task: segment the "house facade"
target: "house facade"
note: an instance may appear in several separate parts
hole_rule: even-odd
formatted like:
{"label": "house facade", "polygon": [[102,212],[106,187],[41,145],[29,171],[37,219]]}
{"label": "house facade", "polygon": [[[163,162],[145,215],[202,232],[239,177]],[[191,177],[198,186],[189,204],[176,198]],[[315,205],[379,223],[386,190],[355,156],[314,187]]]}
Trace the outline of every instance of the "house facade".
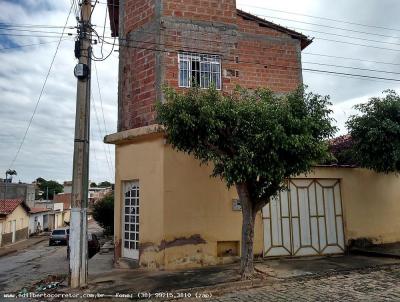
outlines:
{"label": "house facade", "polygon": [[[119,37],[120,49],[118,115],[118,132],[107,136],[104,142],[116,145],[115,205],[114,218],[115,259],[117,263],[132,260],[149,269],[170,269],[208,265],[235,261],[240,255],[242,217],[236,191],[227,189],[221,180],[209,177],[213,167],[199,165],[198,161],[185,154],[174,151],[166,142],[162,128],[155,124],[155,101],[163,101],[162,86],[167,85],[183,92],[194,85],[204,88],[214,85],[221,93],[230,92],[238,85],[248,88],[267,87],[278,93],[288,93],[302,84],[301,51],[312,42],[305,36],[237,9],[234,0],[183,1],[171,0],[108,0],[113,34]],[[261,257],[318,255],[343,253],[351,241],[366,238],[376,242],[391,242],[400,240],[398,215],[400,207],[395,201],[400,198],[400,180],[392,175],[380,175],[361,169],[338,167],[316,167],[313,173],[289,180],[290,191],[283,192],[259,213],[256,220],[254,247],[255,254]],[[392,207],[391,212],[379,206],[383,204]]]}
{"label": "house facade", "polygon": [[23,199],[0,199],[0,247],[17,242],[24,239],[28,238],[29,210]]}
{"label": "house facade", "polygon": [[49,229],[49,218],[52,214],[51,215],[51,210],[47,208],[41,208],[35,207],[37,208],[30,208],[29,211],[29,234],[30,236],[36,234],[38,234],[44,231]]}

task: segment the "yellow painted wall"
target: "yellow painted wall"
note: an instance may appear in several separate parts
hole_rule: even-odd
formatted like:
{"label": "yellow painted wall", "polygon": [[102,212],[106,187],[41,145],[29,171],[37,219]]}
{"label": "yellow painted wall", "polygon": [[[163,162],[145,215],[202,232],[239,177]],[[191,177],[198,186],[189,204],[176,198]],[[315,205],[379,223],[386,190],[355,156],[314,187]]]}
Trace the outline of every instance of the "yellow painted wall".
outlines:
{"label": "yellow painted wall", "polygon": [[[7,216],[6,220],[3,220],[3,233],[10,233],[11,231],[11,221],[16,220],[16,230],[19,230],[28,227],[29,221],[29,217],[26,212],[20,204],[11,214]],[[22,218],[22,222],[21,224],[21,220]]]}
{"label": "yellow painted wall", "polygon": [[[170,242],[177,238],[189,238],[194,235],[200,235],[206,243],[197,245],[184,245],[180,247],[180,253],[176,253],[177,248],[170,248],[165,250],[165,267],[171,267],[191,265],[201,265],[205,263],[217,263],[225,260],[217,258],[217,241],[240,241],[241,235],[242,216],[241,211],[232,211],[232,199],[237,198],[235,186],[228,190],[224,182],[219,179],[209,177],[213,171],[210,166],[200,166],[198,161],[187,155],[175,151],[167,145],[164,149],[165,154],[164,177],[165,199],[165,216],[164,220],[165,240]],[[257,217],[256,224],[254,253],[262,254],[262,245],[263,239],[261,213]]]}
{"label": "yellow painted wall", "polygon": [[317,167],[315,171],[306,176],[314,178],[336,178],[341,179],[341,190],[344,213],[345,235],[346,240],[366,238],[376,243],[388,243],[400,241],[400,177],[393,174],[388,174],[376,173],[367,169],[351,168],[347,168]]}
{"label": "yellow painted wall", "polygon": [[141,261],[143,265],[153,268],[161,267],[162,261],[162,253],[159,252],[159,246],[164,237],[164,206],[163,191],[164,186],[163,182],[164,158],[163,153],[164,141],[160,136],[149,140],[116,147],[116,167],[115,200],[114,227],[115,251],[117,257],[121,255],[121,233],[122,221],[121,217],[122,207],[123,185],[124,181],[139,181],[140,191],[140,242],[142,247],[146,249],[146,253],[142,253]]}
{"label": "yellow painted wall", "polygon": [[[232,261],[234,257],[217,258],[217,241],[240,241],[242,220],[241,212],[232,211],[232,199],[237,197],[235,188],[228,190],[221,180],[209,177],[212,168],[205,166],[200,166],[198,161],[182,153],[178,153],[165,144],[162,135],[153,135],[148,138],[125,144],[116,146],[115,226],[116,259],[121,256],[121,214],[122,186],[124,181],[139,180],[140,190],[140,265],[149,268],[164,268],[171,269],[206,265]],[[400,242],[400,178],[393,175],[379,174],[363,169],[319,167],[305,177],[316,178],[329,178],[340,179],[344,213],[345,240],[367,238],[377,243]],[[256,220],[254,254],[263,254],[263,226],[260,212]]]}

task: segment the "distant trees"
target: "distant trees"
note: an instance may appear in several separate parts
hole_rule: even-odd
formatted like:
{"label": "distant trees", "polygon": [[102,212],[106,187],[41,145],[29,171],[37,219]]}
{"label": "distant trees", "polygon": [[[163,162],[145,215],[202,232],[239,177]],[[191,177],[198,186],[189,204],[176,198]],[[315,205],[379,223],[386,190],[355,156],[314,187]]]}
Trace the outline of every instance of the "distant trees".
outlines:
{"label": "distant trees", "polygon": [[91,182],[90,185],[90,187],[95,188],[97,187],[100,188],[112,187],[114,185],[108,181],[103,181],[97,184],[95,182]]}
{"label": "distant trees", "polygon": [[384,97],[372,97],[368,103],[354,106],[362,114],[351,116],[347,122],[347,125],[352,142],[351,151],[353,159],[358,165],[379,172],[387,173],[391,172],[400,173],[400,97],[394,90],[386,90]]}
{"label": "distant trees", "polygon": [[102,199],[98,201],[93,205],[92,212],[92,216],[105,231],[106,234],[113,234],[114,228],[114,194],[112,193],[106,196]]}
{"label": "distant trees", "polygon": [[46,180],[40,177],[36,179],[36,182],[39,192],[36,193],[36,198],[48,198],[49,200],[53,200],[55,195],[59,193],[63,192],[63,185],[53,180]]}

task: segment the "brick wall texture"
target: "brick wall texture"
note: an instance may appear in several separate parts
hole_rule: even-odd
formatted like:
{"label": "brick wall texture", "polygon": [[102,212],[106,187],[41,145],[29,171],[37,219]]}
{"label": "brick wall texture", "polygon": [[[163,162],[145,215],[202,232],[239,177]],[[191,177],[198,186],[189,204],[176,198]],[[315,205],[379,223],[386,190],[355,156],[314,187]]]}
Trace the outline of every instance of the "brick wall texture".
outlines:
{"label": "brick wall texture", "polygon": [[221,56],[222,64],[222,92],[230,92],[237,85],[248,88],[267,87],[278,93],[290,92],[295,89],[302,83],[301,64],[301,42],[288,34],[266,26],[239,14],[234,0],[125,0],[124,15],[124,32],[119,32],[120,40],[128,47],[120,47],[120,70],[119,131],[150,125],[155,122],[155,102],[162,97],[161,88],[164,84],[178,89],[178,52],[183,51],[207,54],[216,54]]}

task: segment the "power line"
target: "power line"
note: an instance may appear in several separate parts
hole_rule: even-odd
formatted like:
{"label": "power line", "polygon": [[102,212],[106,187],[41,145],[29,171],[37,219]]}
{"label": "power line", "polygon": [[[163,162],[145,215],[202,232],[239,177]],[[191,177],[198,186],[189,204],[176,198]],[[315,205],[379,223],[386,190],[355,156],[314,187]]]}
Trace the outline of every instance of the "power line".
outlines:
{"label": "power line", "polygon": [[[272,18],[288,21],[295,22],[312,25],[335,29],[368,35],[372,35],[396,39],[400,39],[400,36],[394,36],[381,34],[350,29],[332,26],[301,21],[273,16],[254,14],[255,15],[263,17]],[[325,20],[335,21],[336,22],[357,25],[367,27],[377,28],[387,30],[400,31],[400,29],[394,29],[383,27],[363,24],[346,21],[342,20],[338,20],[322,17],[320,17],[290,12],[281,10],[278,10],[260,7],[259,6],[243,5],[244,6],[273,11],[296,15],[305,16]],[[105,2],[98,1],[98,3],[103,4],[108,4]],[[115,6],[119,6],[117,3]],[[382,41],[378,41],[382,43]]]}
{"label": "power line", "polygon": [[[98,133],[100,137],[100,141],[102,141],[101,138],[101,134],[102,132],[100,126],[99,118],[98,116],[96,104],[93,98],[92,93],[91,96],[91,101],[94,109],[96,120],[95,118],[98,129]],[[104,153],[106,160],[109,171],[112,176],[112,170],[111,166],[112,166],[107,155],[106,149],[105,148],[105,144],[102,144]]]}
{"label": "power line", "polygon": [[296,27],[292,28],[298,31],[308,31],[323,34],[337,36],[346,38],[359,40],[377,43],[387,44],[400,46],[400,44],[398,43],[389,42],[383,41],[374,40],[363,38],[353,36],[349,36],[340,34],[325,32],[309,29],[304,29]]}
{"label": "power line", "polygon": [[[48,29],[58,28],[62,29],[65,27],[61,25],[50,25],[32,24],[24,24],[18,23],[4,22],[0,22],[0,26],[5,27],[9,27],[16,28],[14,27],[21,28],[19,27],[26,28],[50,28]],[[69,29],[73,29],[76,27],[71,26],[67,26],[64,28]]]}
{"label": "power line", "polygon": [[353,58],[340,56],[336,56],[323,54],[315,53],[305,52],[301,54],[304,55],[318,56],[325,57],[338,59],[342,59],[349,60],[366,62],[371,63],[389,65],[395,65],[400,66],[400,64],[398,63],[394,63],[378,61],[362,59],[358,58]]}
{"label": "power line", "polygon": [[[365,47],[383,50],[400,52],[400,49],[398,49],[383,47],[365,44],[356,43],[348,41],[334,40],[321,37],[315,37],[315,39],[320,40],[337,43],[343,44],[347,44],[352,45]],[[358,39],[368,41],[372,41],[376,42],[381,43],[381,42],[373,40],[358,38],[357,37],[341,35],[343,37],[344,37],[352,39]],[[105,37],[105,39],[114,39],[114,37]],[[128,40],[126,39],[120,38],[120,40]],[[202,32],[198,31],[196,32],[200,33]],[[218,34],[222,35],[224,34],[220,33]],[[174,36],[178,37],[180,36],[176,35]],[[219,43],[223,43],[221,40]],[[154,30],[152,33],[155,34]],[[396,44],[396,45],[400,45],[400,44]],[[334,34],[332,35],[337,35],[335,34]],[[98,38],[100,38],[99,35]]]}
{"label": "power line", "polygon": [[352,69],[366,71],[383,73],[392,74],[396,74],[400,75],[400,72],[389,71],[373,69],[362,68],[356,67],[346,66],[331,64],[315,62],[310,62],[304,61],[301,63],[310,64],[324,66],[326,66],[342,68]]}
{"label": "power line", "polygon": [[395,31],[400,31],[400,29],[397,29],[379,26],[359,23],[349,21],[330,18],[311,15],[298,13],[282,10],[267,8],[266,7],[254,6],[245,4],[244,6],[260,9],[271,11],[284,13],[293,15],[304,16],[312,18],[330,21],[360,26],[365,27]]}
{"label": "power line", "polygon": [[0,26],[0,30],[6,31],[4,30],[10,31],[25,32],[42,33],[51,34],[55,34],[59,35],[63,33],[61,32],[38,30],[26,29],[12,28],[4,27]]}
{"label": "power line", "polygon": [[[10,34],[0,33],[0,36],[12,36],[25,37],[29,37],[34,38],[32,37],[39,38],[58,38],[58,37],[62,38],[65,33],[61,34],[55,35],[38,35],[26,34],[28,35],[20,34]],[[73,33],[66,33],[69,36],[73,36]]]}
{"label": "power line", "polygon": [[[0,51],[12,49],[22,48],[27,47],[36,46],[46,44],[55,43],[59,41],[60,40],[55,40],[57,41],[50,41],[38,43],[28,44],[19,45],[15,46],[0,48]],[[63,38],[62,41],[68,41],[68,38]]]}
{"label": "power line", "polygon": [[[355,74],[325,70],[318,69],[304,68],[297,67],[287,66],[272,64],[267,64],[269,63],[264,64],[257,62],[253,62],[240,60],[240,63],[244,63],[248,64],[259,65],[270,67],[274,67],[286,69],[299,70],[316,72],[330,74],[343,75],[360,78],[364,78],[381,80],[390,81],[400,82],[400,79],[391,78],[387,78],[367,75]],[[158,52],[171,53],[180,53],[180,51],[169,49],[164,49],[150,48],[135,46],[127,45],[129,46],[123,45],[118,45],[121,47],[125,47],[129,48],[146,50]],[[225,58],[221,58],[222,61],[236,62],[236,60]],[[202,49],[202,51],[208,52],[209,50]],[[147,43],[144,41],[138,41],[140,42]],[[105,41],[106,44],[110,42]]]}
{"label": "power line", "polygon": [[[94,62],[94,66],[97,85],[99,97],[101,109],[102,116],[104,129],[104,135],[107,135],[108,133],[105,118],[103,106],[102,96],[99,82],[99,78],[97,69],[96,62]],[[110,147],[108,144],[108,152],[110,160],[110,162],[112,157],[111,154]],[[111,170],[113,170],[113,174],[114,173],[114,169]],[[113,168],[113,165],[111,165],[112,167]]]}
{"label": "power line", "polygon": [[[33,112],[28,124],[21,142],[15,155],[9,167],[11,169],[15,162],[21,150],[26,138],[31,125],[39,105],[42,96],[53,65],[59,49],[62,39],[62,34],[58,42],[55,52],[53,56],[43,84]],[[71,13],[72,12],[72,8],[73,6],[71,5],[65,24],[65,28],[66,27]]]}
{"label": "power line", "polygon": [[317,23],[302,21],[297,20],[293,19],[285,18],[274,16],[257,14],[256,16],[260,18],[266,18],[275,19],[292,22],[310,25],[316,26],[345,31],[349,32],[358,33],[369,35],[373,35],[378,36],[392,38],[396,39],[400,38],[400,37],[393,36],[389,36],[378,34],[367,32],[356,30],[345,28],[327,25]]}

